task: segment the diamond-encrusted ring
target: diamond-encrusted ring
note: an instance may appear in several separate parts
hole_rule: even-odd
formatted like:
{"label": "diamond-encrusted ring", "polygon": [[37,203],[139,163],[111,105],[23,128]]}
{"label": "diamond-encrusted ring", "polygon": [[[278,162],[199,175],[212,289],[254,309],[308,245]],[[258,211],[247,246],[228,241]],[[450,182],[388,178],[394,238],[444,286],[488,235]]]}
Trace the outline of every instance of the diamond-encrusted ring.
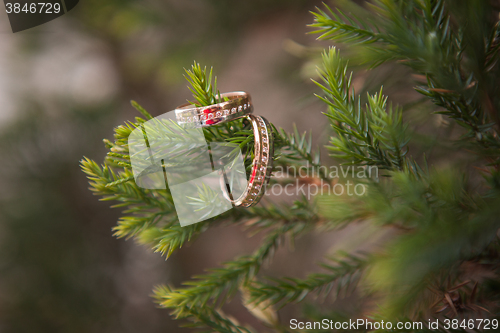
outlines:
{"label": "diamond-encrusted ring", "polygon": [[179,125],[190,125],[196,127],[203,127],[212,126],[224,122],[240,118],[253,112],[253,105],[249,94],[245,92],[229,92],[219,95],[223,100],[228,99],[226,101],[208,106],[200,107],[195,107],[191,104],[187,103],[180,106],[175,109],[176,119]]}
{"label": "diamond-encrusted ring", "polygon": [[232,198],[227,192],[227,187],[223,178],[221,176],[221,184],[223,191],[225,197],[230,200],[233,206],[249,207],[254,205],[259,202],[265,191],[267,185],[271,176],[273,161],[273,140],[272,131],[268,121],[264,118],[260,116],[250,115],[245,116],[251,122],[254,134],[254,158],[250,175],[247,186],[241,195],[237,198]]}

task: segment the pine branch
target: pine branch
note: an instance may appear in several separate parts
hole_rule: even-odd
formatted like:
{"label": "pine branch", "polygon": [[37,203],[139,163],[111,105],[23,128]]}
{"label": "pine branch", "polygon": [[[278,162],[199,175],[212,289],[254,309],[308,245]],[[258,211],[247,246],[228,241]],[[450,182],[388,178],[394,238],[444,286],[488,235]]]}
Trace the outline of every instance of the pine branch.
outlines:
{"label": "pine branch", "polygon": [[207,307],[208,308],[193,308],[189,309],[190,313],[196,318],[199,323],[194,323],[193,325],[189,325],[189,327],[198,328],[208,327],[214,330],[214,332],[229,333],[251,333],[256,331],[248,327],[248,328],[241,326],[234,320],[232,320],[223,314],[221,310],[215,310],[211,308]]}
{"label": "pine branch", "polygon": [[365,44],[369,44],[381,40],[381,33],[366,24],[368,13],[364,12],[364,17],[350,17],[337,8],[337,14],[329,7],[325,3],[326,11],[316,8],[317,12],[312,12],[316,22],[308,26],[318,29],[310,32],[320,34],[319,39],[327,39],[334,40],[337,42],[354,44],[358,43]]}
{"label": "pine branch", "polygon": [[270,228],[275,226],[280,223],[284,224],[305,223],[312,227],[319,223],[320,221],[314,206],[304,197],[299,200],[294,201],[292,204],[276,204],[264,206],[254,206],[247,210],[238,210],[238,214],[242,214],[240,218],[245,218],[245,225],[256,228],[256,231],[260,231],[264,228]]}
{"label": "pine branch", "polygon": [[239,290],[241,294],[242,305],[256,318],[262,322],[280,332],[284,331],[281,327],[276,309],[268,302],[255,303],[251,301],[250,289],[246,286],[240,286]]}
{"label": "pine branch", "polygon": [[[444,0],[430,1],[410,1],[378,0],[369,6],[377,16],[357,5],[349,2],[349,15],[345,14],[337,7],[338,15],[326,5],[327,12],[318,9],[314,12],[315,22],[310,26],[320,28],[312,33],[322,33],[319,39],[327,39],[336,42],[360,43],[371,52],[367,58],[375,66],[387,61],[395,60],[410,61],[407,65],[425,72],[430,68],[437,70],[457,62],[454,51],[458,51],[456,41],[451,29],[449,19],[444,9]],[[428,62],[433,57],[439,57],[441,62],[437,64]],[[364,22],[370,22],[375,29],[369,26]]]}
{"label": "pine branch", "polygon": [[347,77],[347,62],[341,58],[338,51],[334,48],[330,48],[328,52],[323,53],[323,67],[318,69],[323,84],[314,81],[325,93],[327,97],[317,96],[329,106],[329,112],[325,114],[330,120],[330,124],[336,133],[336,137],[331,138],[330,144],[327,148],[332,152],[332,156],[362,165],[375,165],[382,169],[397,170],[403,170],[405,163],[404,157],[407,152],[406,145],[408,141],[405,133],[406,129],[402,121],[402,110],[398,108],[394,109],[386,105],[387,98],[383,96],[381,91],[377,94],[368,96],[368,105],[363,110],[359,96],[355,97],[351,84],[352,73]]}
{"label": "pine branch", "polygon": [[[176,319],[189,319],[192,323],[184,326],[194,328],[203,329],[207,327],[214,331],[211,332],[236,333],[251,333],[255,330],[243,327],[223,314],[221,310],[216,310],[210,307],[199,307],[195,305],[187,306],[187,305],[178,311],[174,311],[172,314],[176,316]],[[167,286],[159,286],[154,289],[154,295],[163,294],[168,294],[173,292],[173,289]]]}
{"label": "pine branch", "polygon": [[273,126],[273,132],[275,137],[275,158],[277,161],[276,165],[280,164],[284,165],[295,164],[303,164],[304,160],[308,164],[313,174],[317,175],[322,179],[326,181],[330,181],[329,175],[325,172],[326,167],[320,163],[321,157],[319,149],[313,153],[311,132],[307,138],[307,132],[304,132],[301,136],[295,124],[294,129],[292,133],[288,133],[282,128],[278,129]]}
{"label": "pine branch", "polygon": [[168,258],[169,258],[175,250],[179,249],[186,243],[192,240],[197,236],[208,229],[210,220],[182,227],[178,223],[177,219],[163,227],[158,227],[154,226],[143,231],[139,236],[140,243],[150,245],[156,253],[157,251]]}
{"label": "pine branch", "polygon": [[131,105],[144,116],[147,120],[153,119],[152,115],[147,112],[144,108],[135,101],[131,101]]}
{"label": "pine branch", "polygon": [[[493,92],[498,83],[493,74],[481,73],[476,70],[496,63],[499,56],[495,42],[498,28],[497,24],[487,29],[480,28],[489,20],[483,15],[489,15],[490,11],[478,2],[470,5],[450,5],[446,9],[446,1],[409,1],[379,0],[371,8],[379,14],[375,26],[379,27],[376,32],[359,24],[364,21],[356,17],[355,11],[362,11],[363,16],[371,17],[358,6],[352,5],[350,17],[340,11],[338,16],[333,16],[334,12],[328,7],[326,12],[319,9],[314,14],[315,22],[312,26],[320,29],[314,32],[321,33],[320,39],[327,39],[338,42],[362,43],[368,53],[366,60],[374,67],[388,61],[397,61],[410,68],[417,74],[427,77],[427,86],[415,87],[418,92],[431,99],[434,104],[445,109],[441,113],[450,117],[467,130],[468,134],[463,137],[465,142],[473,142],[480,145],[481,149],[491,151],[499,146],[498,132],[500,121],[496,111],[500,103]],[[474,30],[461,28],[466,25],[475,26]],[[455,14],[452,20],[450,12]]]}
{"label": "pine branch", "polygon": [[211,215],[213,212],[224,200],[221,195],[213,190],[204,183],[203,183],[201,187],[197,186],[198,190],[197,193],[197,197],[186,197],[187,203],[193,207],[193,211],[197,212],[202,211],[206,213],[199,219],[204,219]]}
{"label": "pine branch", "polygon": [[130,238],[136,236],[140,236],[140,234],[148,229],[156,226],[165,220],[170,219],[170,221],[166,223],[171,226],[174,222],[177,222],[177,219],[174,214],[167,212],[158,212],[138,213],[142,211],[142,207],[137,210],[137,214],[125,215],[119,218],[117,226],[113,227],[114,236],[118,238]]}
{"label": "pine branch", "polygon": [[342,292],[345,295],[354,290],[359,279],[363,268],[367,265],[367,261],[358,257],[345,255],[345,259],[330,259],[334,264],[321,264],[329,273],[318,273],[309,275],[306,279],[285,278],[281,279],[270,279],[274,284],[266,284],[262,282],[255,282],[250,285],[251,303],[257,303],[266,302],[270,305],[281,303],[281,306],[294,302],[300,302],[308,295],[313,292],[325,299],[335,287],[335,298],[339,297]]}
{"label": "pine branch", "polygon": [[212,84],[213,71],[212,67],[208,73],[206,67],[202,69],[199,63],[194,62],[192,66],[191,70],[185,70],[187,76],[185,75],[186,80],[192,85],[189,88],[193,94],[193,96],[198,103],[190,102],[192,104],[198,107],[201,106],[207,106],[218,103],[222,101],[220,93],[217,89],[217,78],[215,77],[213,78],[213,82]]}
{"label": "pine branch", "polygon": [[[172,212],[174,207],[171,197],[167,196],[152,196],[149,191],[139,187],[134,183],[121,181],[123,179],[129,179],[132,175],[131,170],[125,169],[117,174],[109,167],[105,165],[101,167],[97,163],[85,157],[81,162],[81,168],[86,173],[91,186],[90,189],[96,195],[104,197],[100,200],[107,201],[113,200],[120,203],[112,207],[119,207],[128,206],[135,210],[141,210],[145,211],[149,209],[158,209],[165,212]],[[113,183],[117,184],[113,186],[107,186]]]}
{"label": "pine branch", "polygon": [[[385,300],[380,302],[384,315],[391,318],[402,315],[412,315],[421,309],[420,304],[425,304],[425,290],[430,278],[437,275],[444,269],[455,270],[459,263],[479,254],[496,238],[495,234],[500,226],[497,217],[499,213],[498,198],[485,200],[476,195],[467,193],[465,182],[455,173],[450,170],[439,172],[432,172],[426,183],[402,173],[393,176],[391,185],[385,184],[388,188],[382,192],[369,193],[365,201],[366,207],[372,211],[371,220],[381,223],[400,223],[409,228],[406,233],[394,240],[387,248],[387,255],[382,255],[372,262],[369,279],[375,289],[382,293],[389,292]],[[389,202],[381,205],[382,199]]]}
{"label": "pine branch", "polygon": [[224,264],[222,268],[211,270],[209,274],[196,276],[196,280],[184,283],[190,288],[174,289],[170,289],[164,293],[165,289],[161,289],[154,295],[161,307],[172,309],[177,316],[183,316],[185,308],[196,305],[202,307],[210,305],[215,305],[219,302],[223,303],[235,293],[240,285],[246,285],[257,274],[264,261],[272,257],[276,248],[282,243],[284,234],[289,234],[293,237],[304,231],[306,226],[303,222],[302,223],[286,224],[276,229],[268,235],[261,246],[250,256],[245,256]]}

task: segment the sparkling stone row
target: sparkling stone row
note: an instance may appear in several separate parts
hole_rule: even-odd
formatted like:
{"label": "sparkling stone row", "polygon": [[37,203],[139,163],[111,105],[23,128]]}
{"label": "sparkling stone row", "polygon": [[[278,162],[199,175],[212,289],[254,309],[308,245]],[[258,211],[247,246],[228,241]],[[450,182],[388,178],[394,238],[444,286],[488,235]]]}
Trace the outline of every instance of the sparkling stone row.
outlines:
{"label": "sparkling stone row", "polygon": [[255,173],[254,179],[251,178],[247,188],[249,196],[247,200],[251,204],[259,194],[266,181],[266,176],[268,168],[269,161],[272,157],[269,156],[269,134],[264,121],[261,117],[256,117],[258,124],[258,130],[260,135],[261,143],[261,150],[260,159],[253,162],[255,163],[252,170],[252,175]]}
{"label": "sparkling stone row", "polygon": [[209,107],[200,111],[200,114],[192,116],[182,117],[179,113],[177,116],[177,121],[183,123],[187,123],[200,121],[211,120],[211,119],[229,116],[231,114],[236,114],[237,112],[241,112],[250,108],[250,102],[244,104],[237,107],[233,107],[229,109],[222,109],[221,107],[215,106]]}

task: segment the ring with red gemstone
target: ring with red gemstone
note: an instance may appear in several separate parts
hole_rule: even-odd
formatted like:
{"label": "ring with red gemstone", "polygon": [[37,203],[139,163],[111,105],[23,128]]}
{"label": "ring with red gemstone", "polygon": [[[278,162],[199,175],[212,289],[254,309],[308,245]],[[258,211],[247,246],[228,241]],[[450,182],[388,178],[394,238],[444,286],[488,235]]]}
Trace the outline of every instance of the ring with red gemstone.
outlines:
{"label": "ring with red gemstone", "polygon": [[229,92],[221,94],[220,95],[222,102],[208,106],[200,107],[195,107],[193,104],[187,103],[180,106],[175,109],[176,118],[178,125],[190,125],[194,127],[204,127],[216,125],[228,121],[243,117],[253,112],[253,105],[249,94],[245,92]]}
{"label": "ring with red gemstone", "polygon": [[251,122],[254,135],[254,157],[250,174],[246,188],[242,192],[237,198],[233,198],[229,192],[225,180],[221,176],[221,185],[225,198],[230,200],[233,206],[249,207],[254,205],[259,202],[263,195],[266,187],[270,179],[273,165],[273,137],[271,127],[269,123],[264,117],[251,115],[244,116]]}

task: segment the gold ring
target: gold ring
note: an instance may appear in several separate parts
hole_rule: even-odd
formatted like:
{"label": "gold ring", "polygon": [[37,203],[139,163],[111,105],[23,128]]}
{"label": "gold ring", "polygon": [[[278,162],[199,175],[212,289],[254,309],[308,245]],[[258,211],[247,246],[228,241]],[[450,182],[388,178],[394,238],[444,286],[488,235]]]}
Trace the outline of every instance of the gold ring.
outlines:
{"label": "gold ring", "polygon": [[247,115],[245,117],[250,120],[253,128],[254,136],[254,157],[250,174],[247,186],[243,192],[238,198],[234,199],[228,191],[225,180],[221,176],[221,186],[225,197],[236,207],[249,207],[254,205],[259,202],[264,193],[272,172],[273,160],[273,139],[271,127],[268,121],[261,116]]}
{"label": "gold ring", "polygon": [[179,106],[175,109],[176,119],[179,125],[190,125],[194,127],[206,127],[215,125],[242,117],[253,112],[253,105],[249,94],[245,92],[228,92],[220,95],[220,98],[228,100],[213,105],[201,107],[195,107],[191,104],[187,103]]}

